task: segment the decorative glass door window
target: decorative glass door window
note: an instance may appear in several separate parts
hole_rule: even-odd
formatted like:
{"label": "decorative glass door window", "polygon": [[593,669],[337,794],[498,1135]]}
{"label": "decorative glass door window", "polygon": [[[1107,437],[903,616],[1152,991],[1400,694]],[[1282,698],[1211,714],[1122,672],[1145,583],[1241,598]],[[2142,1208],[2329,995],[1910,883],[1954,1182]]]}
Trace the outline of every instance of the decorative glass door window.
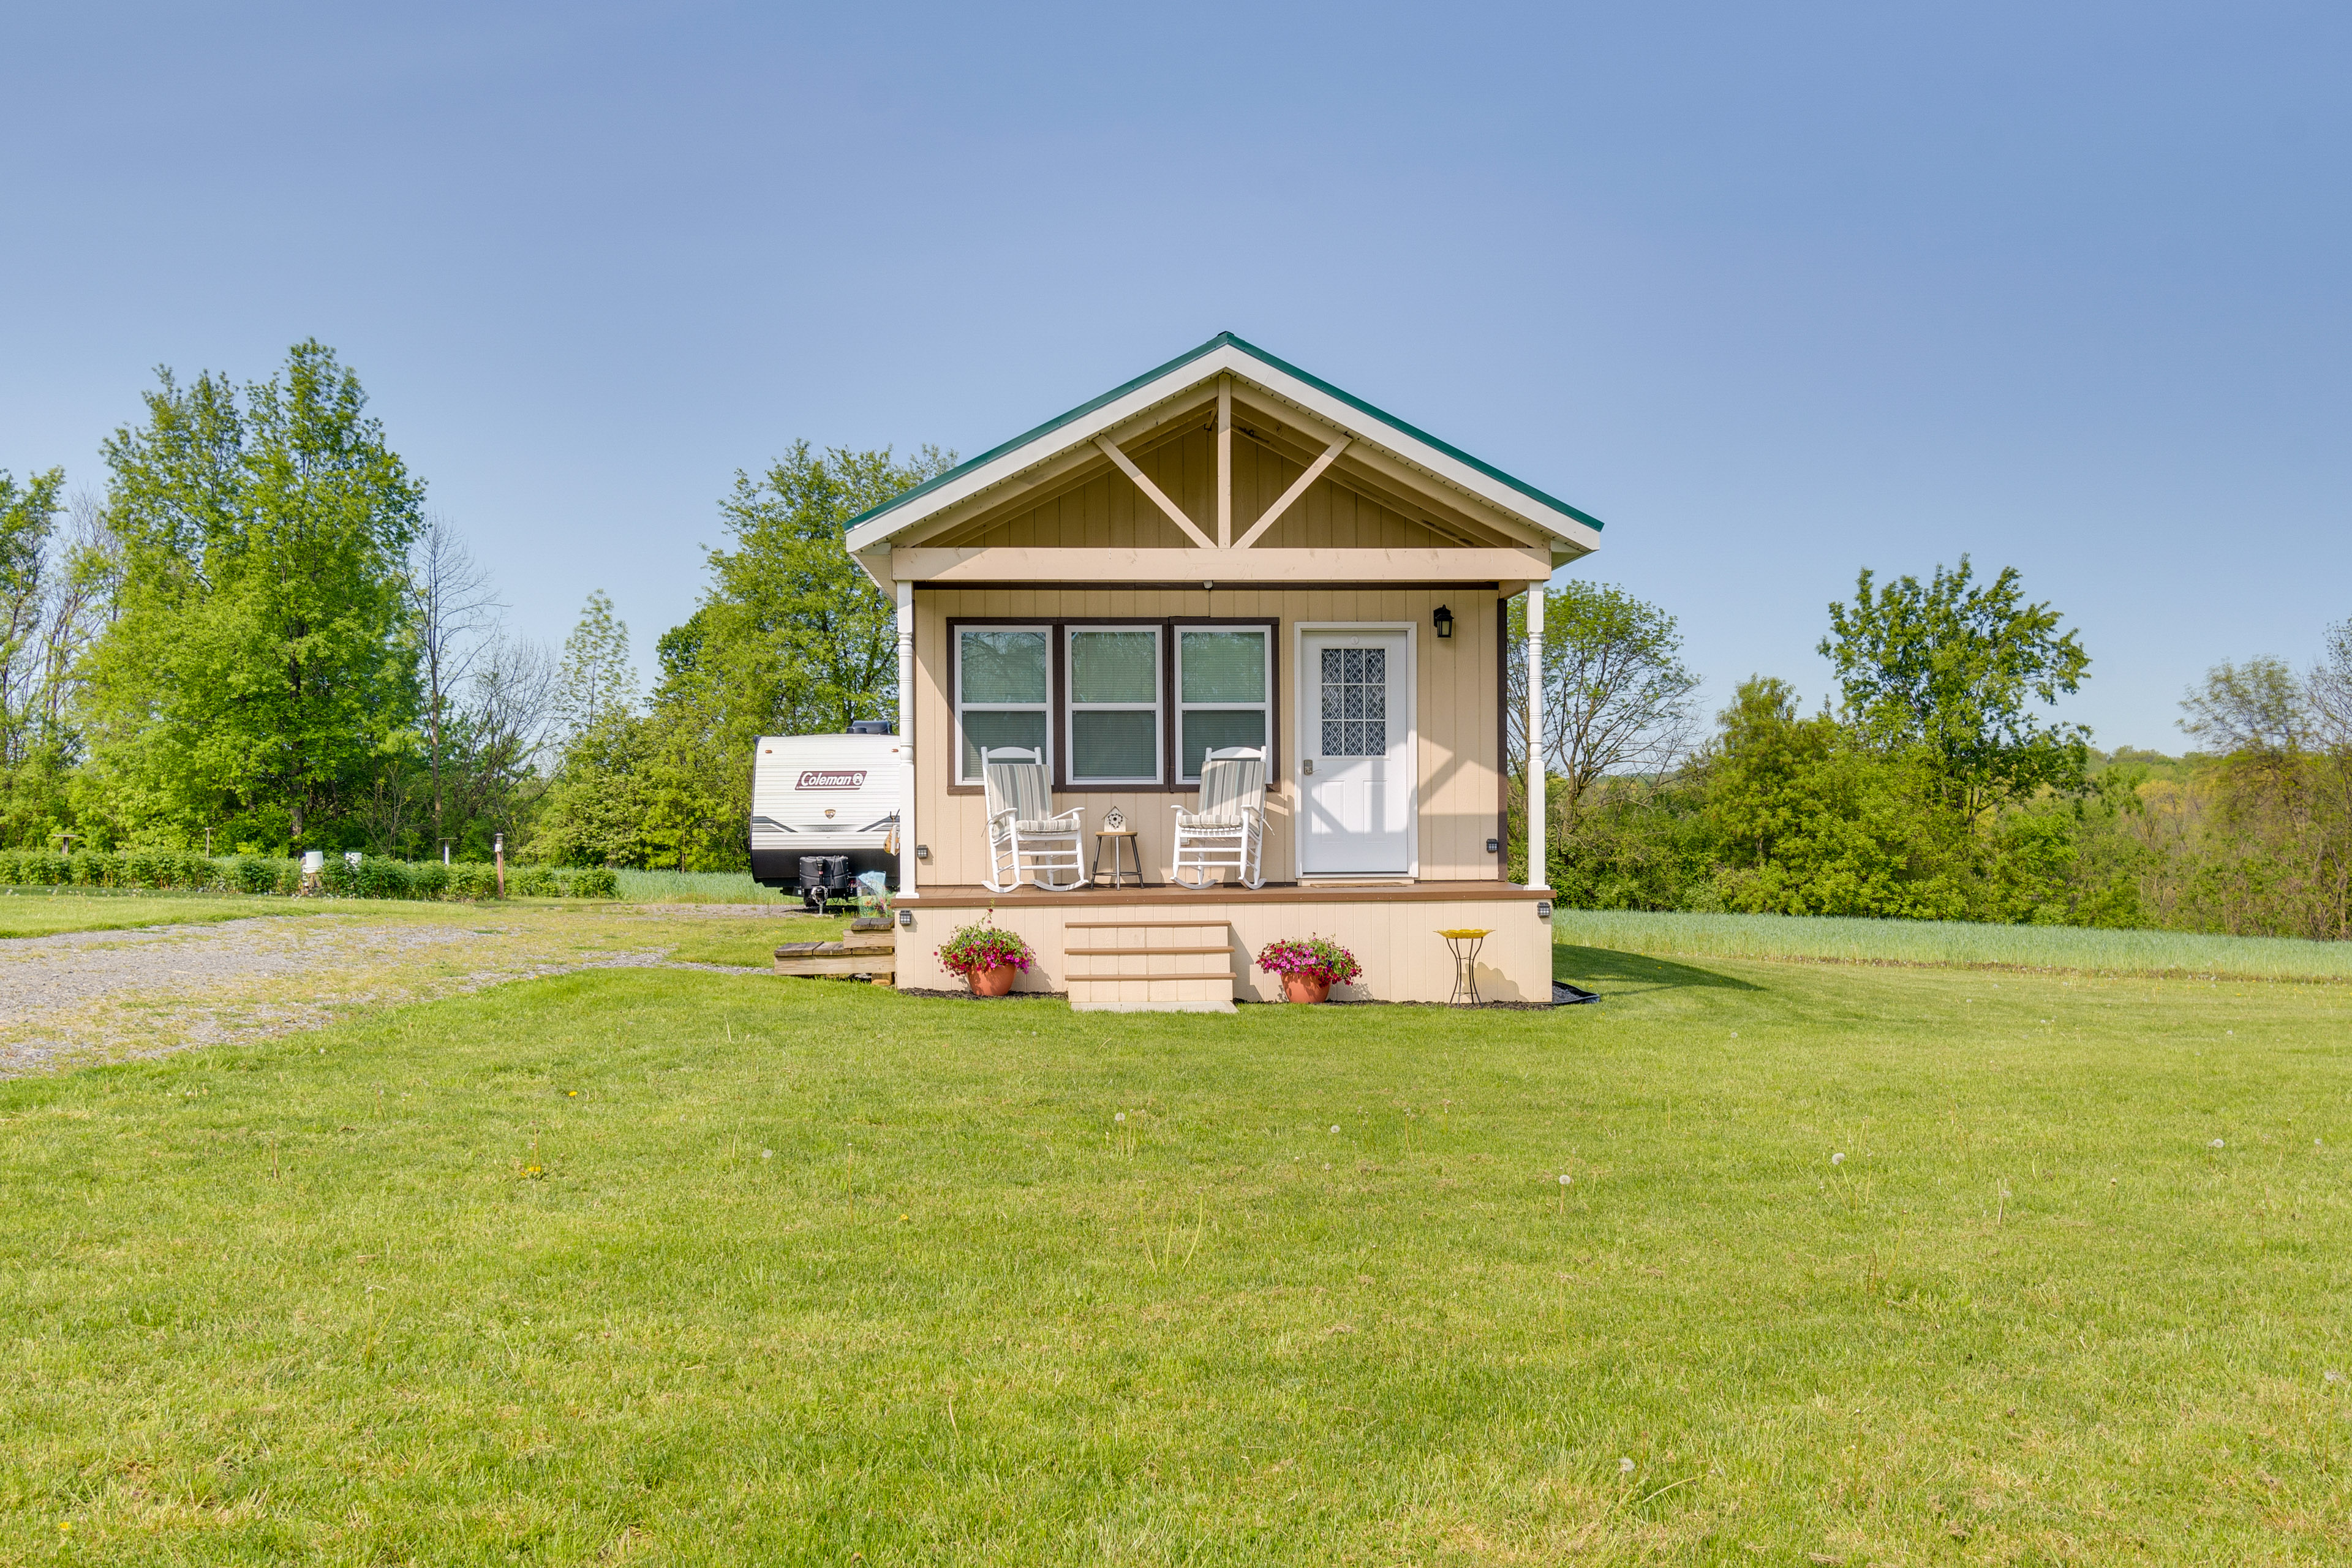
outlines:
{"label": "decorative glass door window", "polygon": [[1132,784],[1156,785],[1161,780],[1160,629],[1154,627],[1069,627],[1066,633],[1068,781],[1073,784]]}
{"label": "decorative glass door window", "polygon": [[981,782],[981,749],[1011,746],[1034,748],[1049,763],[1048,629],[1041,627],[966,627],[960,629],[956,651],[956,695],[960,783],[971,784]]}
{"label": "decorative glass door window", "polygon": [[1389,748],[1387,701],[1388,689],[1387,650],[1378,647],[1325,647],[1319,653],[1321,755],[1332,757],[1385,755]]}
{"label": "decorative glass door window", "polygon": [[1265,629],[1178,627],[1179,748],[1182,782],[1197,782],[1207,752],[1230,746],[1262,747],[1267,746],[1270,635]]}

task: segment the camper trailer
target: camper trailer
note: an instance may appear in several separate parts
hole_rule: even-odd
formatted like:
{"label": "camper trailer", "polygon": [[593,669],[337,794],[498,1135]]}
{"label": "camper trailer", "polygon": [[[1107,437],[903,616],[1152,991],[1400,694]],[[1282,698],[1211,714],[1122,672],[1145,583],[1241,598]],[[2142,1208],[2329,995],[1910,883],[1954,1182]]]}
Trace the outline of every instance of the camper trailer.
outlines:
{"label": "camper trailer", "polygon": [[761,886],[798,889],[811,905],[851,895],[858,873],[883,872],[897,885],[897,836],[904,763],[899,742],[884,721],[859,721],[849,733],[762,737],[756,742],[750,837],[752,877]]}

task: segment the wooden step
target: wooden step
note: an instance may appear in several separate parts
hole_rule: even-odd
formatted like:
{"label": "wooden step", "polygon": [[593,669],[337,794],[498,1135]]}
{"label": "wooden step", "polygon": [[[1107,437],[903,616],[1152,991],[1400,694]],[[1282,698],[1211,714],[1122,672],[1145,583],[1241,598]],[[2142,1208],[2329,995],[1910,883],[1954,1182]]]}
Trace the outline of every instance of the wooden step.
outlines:
{"label": "wooden step", "polygon": [[[1234,1011],[1234,974],[1230,965],[1234,951],[1227,921],[1172,920],[1075,921],[1065,924],[1065,978],[1073,1011]],[[1224,958],[1223,967],[1211,961]]]}
{"label": "wooden step", "polygon": [[780,975],[808,977],[868,975],[878,984],[893,984],[895,978],[896,934],[885,929],[852,930],[840,941],[782,943],[774,950],[774,972]]}
{"label": "wooden step", "polygon": [[1065,947],[1066,956],[1103,956],[1141,952],[1160,954],[1198,954],[1230,953],[1234,948],[1229,944],[1186,946],[1090,947],[1085,948]]}

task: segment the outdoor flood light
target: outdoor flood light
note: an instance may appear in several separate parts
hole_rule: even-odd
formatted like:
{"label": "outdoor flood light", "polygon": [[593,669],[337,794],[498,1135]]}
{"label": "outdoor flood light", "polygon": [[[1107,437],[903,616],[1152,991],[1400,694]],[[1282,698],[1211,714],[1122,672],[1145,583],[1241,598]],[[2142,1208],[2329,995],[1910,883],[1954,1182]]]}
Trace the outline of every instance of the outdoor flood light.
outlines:
{"label": "outdoor flood light", "polygon": [[1448,606],[1441,605],[1434,610],[1433,617],[1436,635],[1440,639],[1449,639],[1453,637],[1454,616]]}

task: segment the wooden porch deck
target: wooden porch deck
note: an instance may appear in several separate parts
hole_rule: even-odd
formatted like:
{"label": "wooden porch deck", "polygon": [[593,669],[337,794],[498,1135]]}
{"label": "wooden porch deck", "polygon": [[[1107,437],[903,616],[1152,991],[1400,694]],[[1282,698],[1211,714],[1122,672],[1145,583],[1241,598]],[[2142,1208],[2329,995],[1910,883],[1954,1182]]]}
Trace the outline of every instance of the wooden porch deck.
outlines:
{"label": "wooden porch deck", "polygon": [[1001,893],[974,884],[920,884],[908,904],[936,909],[1161,906],[1197,902],[1223,904],[1304,904],[1495,901],[1543,901],[1554,897],[1549,889],[1532,889],[1496,879],[1448,880],[1274,883],[1254,889],[1235,884],[1195,889],[1167,882],[1114,887],[1106,884],[1064,891],[1050,891],[1029,886]]}

